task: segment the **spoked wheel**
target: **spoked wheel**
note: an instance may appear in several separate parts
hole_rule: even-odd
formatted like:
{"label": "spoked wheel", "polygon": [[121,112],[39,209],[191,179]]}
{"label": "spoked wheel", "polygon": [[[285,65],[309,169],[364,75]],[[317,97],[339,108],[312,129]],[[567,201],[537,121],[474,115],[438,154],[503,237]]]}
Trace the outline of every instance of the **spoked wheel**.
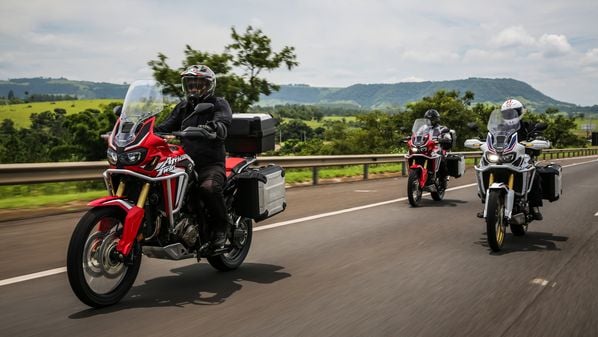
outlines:
{"label": "spoked wheel", "polygon": [[243,263],[249,251],[252,239],[252,219],[234,215],[232,215],[234,223],[231,233],[229,236],[229,241],[231,249],[227,252],[216,256],[209,256],[207,259],[211,266],[221,271],[228,271],[236,269]]}
{"label": "spoked wheel", "polygon": [[[437,192],[431,192],[431,195],[434,201],[439,201],[443,200],[445,194],[446,188],[446,181],[439,178],[437,181],[436,188],[437,186]],[[445,179],[447,178],[442,178]]]}
{"label": "spoked wheel", "polygon": [[506,231],[504,199],[501,191],[491,191],[488,199],[486,223],[488,244],[495,253],[501,250],[503,245]]}
{"label": "spoked wheel", "polygon": [[420,203],[422,195],[422,190],[419,183],[419,177],[417,171],[410,171],[408,178],[408,186],[407,190],[408,198],[409,202],[412,207],[418,207]]}
{"label": "spoked wheel", "polygon": [[70,285],[75,294],[83,303],[96,308],[107,306],[117,303],[126,294],[133,284],[140,268],[141,254],[137,249],[133,249],[129,258],[125,263],[118,258],[116,248],[122,232],[125,215],[120,209],[110,207],[92,209],[83,216],[75,228],[70,241],[67,254],[67,272]]}
{"label": "spoked wheel", "polygon": [[514,236],[523,236],[526,234],[528,226],[526,225],[524,225],[510,224],[510,229]]}

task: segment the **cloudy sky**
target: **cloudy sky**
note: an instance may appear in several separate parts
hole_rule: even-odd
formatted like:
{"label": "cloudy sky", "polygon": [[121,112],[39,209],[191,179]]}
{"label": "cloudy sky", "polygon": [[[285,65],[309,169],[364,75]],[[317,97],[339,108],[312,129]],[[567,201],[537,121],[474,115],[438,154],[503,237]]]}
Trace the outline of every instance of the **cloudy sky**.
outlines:
{"label": "cloudy sky", "polygon": [[154,1],[104,0],[100,1],[74,0],[1,0],[0,5],[0,80],[24,77],[65,77],[69,79],[121,83],[152,76],[146,64],[161,52],[168,55],[170,67],[180,67],[185,44],[197,50],[220,53],[230,41],[230,27],[243,31],[249,25],[262,29],[277,51],[284,46],[294,46],[300,66],[292,71],[278,70],[265,75],[277,84],[301,83],[316,86],[347,86],[358,83],[387,83],[462,79],[470,77],[512,78],[524,81],[555,99],[583,105],[598,105],[598,2],[594,0],[494,1],[472,0],[424,0],[414,1],[392,0],[284,0]]}

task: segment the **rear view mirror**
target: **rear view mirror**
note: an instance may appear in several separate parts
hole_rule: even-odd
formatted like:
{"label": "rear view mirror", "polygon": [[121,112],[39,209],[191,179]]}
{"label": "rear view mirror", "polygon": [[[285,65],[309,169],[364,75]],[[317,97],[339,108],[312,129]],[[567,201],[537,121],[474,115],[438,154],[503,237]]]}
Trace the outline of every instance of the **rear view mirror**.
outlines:
{"label": "rear view mirror", "polygon": [[113,112],[116,116],[120,117],[120,116],[122,112],[122,106],[120,105],[113,107]]}
{"label": "rear view mirror", "polygon": [[545,123],[543,123],[539,122],[541,123],[536,123],[534,127],[535,130],[538,131],[542,131],[547,129],[547,124]]}
{"label": "rear view mirror", "polygon": [[470,130],[474,131],[478,131],[479,129],[478,124],[474,122],[469,122],[468,124],[467,122],[467,126]]}
{"label": "rear view mirror", "polygon": [[206,112],[214,107],[215,106],[211,103],[200,103],[195,106],[194,111],[195,112],[199,114],[205,112]]}

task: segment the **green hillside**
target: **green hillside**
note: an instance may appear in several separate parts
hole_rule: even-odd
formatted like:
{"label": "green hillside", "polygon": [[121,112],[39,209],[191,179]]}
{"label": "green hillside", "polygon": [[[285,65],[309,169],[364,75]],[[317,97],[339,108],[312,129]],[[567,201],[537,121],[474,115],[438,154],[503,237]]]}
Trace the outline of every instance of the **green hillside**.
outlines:
{"label": "green hillside", "polygon": [[94,109],[102,111],[104,106],[106,106],[112,102],[122,102],[122,100],[114,99],[98,99],[94,100],[81,100],[67,101],[45,102],[37,102],[18,104],[0,105],[0,122],[5,119],[12,119],[17,128],[29,127],[31,123],[29,116],[33,113],[40,113],[46,111],[54,111],[54,109],[62,109],[66,110],[67,114],[77,113],[89,109]]}

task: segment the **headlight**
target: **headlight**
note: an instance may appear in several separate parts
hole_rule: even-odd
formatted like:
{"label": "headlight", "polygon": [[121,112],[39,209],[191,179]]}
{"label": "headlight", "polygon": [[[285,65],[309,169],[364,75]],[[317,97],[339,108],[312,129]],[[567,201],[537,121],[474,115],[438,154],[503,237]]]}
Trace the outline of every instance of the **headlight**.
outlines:
{"label": "headlight", "polygon": [[417,153],[418,152],[418,148],[416,147],[411,147],[411,152],[413,153]]}
{"label": "headlight", "polygon": [[145,150],[136,150],[134,151],[130,151],[123,153],[118,156],[119,162],[120,163],[124,165],[133,165],[137,164],[142,161],[145,157],[147,151]]}
{"label": "headlight", "polygon": [[515,159],[516,155],[515,153],[509,153],[507,154],[502,156],[501,161],[504,163],[509,163],[513,161]]}
{"label": "headlight", "polygon": [[147,150],[143,149],[131,151],[119,154],[111,148],[107,148],[107,157],[108,161],[111,165],[115,165],[119,164],[124,165],[134,165],[139,163],[144,160],[145,156],[146,156]]}
{"label": "headlight", "polygon": [[486,157],[487,161],[491,163],[509,163],[513,161],[515,159],[516,155],[515,153],[507,153],[509,154],[501,155],[503,156],[496,154],[487,154]]}
{"label": "headlight", "polygon": [[107,150],[107,159],[110,165],[116,165],[118,158],[117,154],[113,149],[109,148]]}
{"label": "headlight", "polygon": [[488,162],[495,163],[499,161],[500,157],[499,155],[495,154],[487,154],[486,159],[487,157]]}

